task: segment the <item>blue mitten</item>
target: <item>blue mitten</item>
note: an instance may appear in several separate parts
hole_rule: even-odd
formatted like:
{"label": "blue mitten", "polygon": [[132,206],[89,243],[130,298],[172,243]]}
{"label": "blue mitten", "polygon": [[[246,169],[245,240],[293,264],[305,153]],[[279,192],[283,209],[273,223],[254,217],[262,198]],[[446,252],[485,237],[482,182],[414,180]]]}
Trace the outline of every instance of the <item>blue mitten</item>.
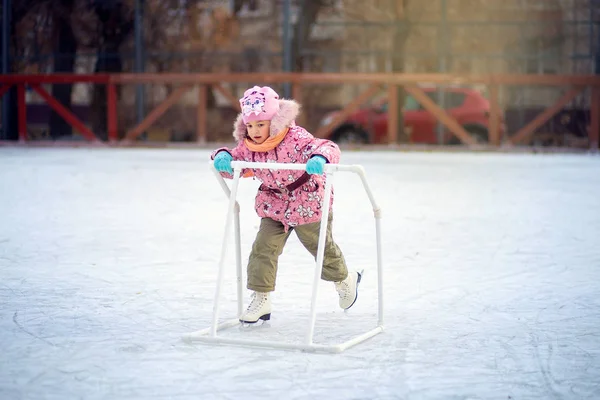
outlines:
{"label": "blue mitten", "polygon": [[324,166],[327,160],[326,161],[325,157],[318,155],[314,155],[316,156],[311,157],[307,163],[306,164],[306,171],[310,174],[322,174],[324,169]]}
{"label": "blue mitten", "polygon": [[221,151],[215,156],[213,164],[216,170],[220,172],[227,172],[232,174],[233,170],[231,166],[231,162],[234,158],[226,151]]}

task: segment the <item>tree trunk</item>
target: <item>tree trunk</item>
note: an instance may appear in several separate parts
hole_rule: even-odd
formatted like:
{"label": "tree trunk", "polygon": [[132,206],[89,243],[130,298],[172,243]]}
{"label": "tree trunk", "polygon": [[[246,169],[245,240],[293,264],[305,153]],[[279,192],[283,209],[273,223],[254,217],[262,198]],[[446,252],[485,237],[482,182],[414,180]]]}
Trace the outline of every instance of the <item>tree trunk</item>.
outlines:
{"label": "tree trunk", "polygon": [[[43,0],[11,0],[10,20],[9,56],[9,73],[18,73],[23,71],[17,71],[15,67],[16,63],[11,62],[11,58],[19,47],[21,38],[17,36],[16,28],[24,17]],[[2,131],[0,135],[0,139],[7,140],[18,140],[18,121],[17,117],[18,113],[17,94],[17,90],[16,86],[12,86],[4,96],[2,100],[7,102],[7,111],[9,118],[7,126],[2,126]],[[0,30],[0,37],[2,36],[1,29]],[[4,13],[3,9],[0,14]]]}
{"label": "tree trunk", "polygon": [[[405,72],[405,51],[410,27],[408,19],[406,16],[406,11],[408,4],[408,0],[396,0],[396,11],[395,18],[396,22],[394,31],[393,42],[392,71],[395,73],[401,73]],[[406,143],[408,140],[404,127],[403,111],[404,107],[406,94],[403,86],[398,85],[398,100],[397,105],[398,125],[397,144]]]}
{"label": "tree trunk", "polygon": [[[77,42],[72,27],[70,17],[73,11],[74,0],[62,0],[55,15],[56,29],[56,36],[54,56],[54,73],[74,73],[75,57],[77,49]],[[50,138],[57,139],[63,136],[72,136],[72,126],[68,123],[58,114],[52,110],[50,117]],[[54,84],[52,88],[52,95],[62,104],[68,109],[71,109],[72,84]]]}
{"label": "tree trunk", "polygon": [[[4,140],[17,141],[18,139],[18,122],[17,117],[18,113],[17,94],[17,88],[14,84],[5,94],[2,99],[2,103],[4,102],[8,103],[6,107],[2,106],[2,111],[6,111],[8,115],[8,118],[1,118],[7,122],[6,126],[2,126],[2,134],[0,138]],[[13,53],[14,39],[16,36],[16,27],[23,15],[19,15],[19,13],[15,11],[15,7],[13,4],[12,17],[10,21],[9,55],[9,65],[8,67],[9,73],[14,73],[14,67],[11,61],[11,54]],[[3,29],[0,29],[0,36],[2,36]]]}
{"label": "tree trunk", "polygon": [[304,58],[302,55],[302,48],[308,41],[311,29],[317,18],[319,12],[322,6],[321,1],[311,0],[301,0],[299,6],[298,18],[294,28],[294,34],[292,40],[292,67],[294,72],[302,72],[304,68]]}
{"label": "tree trunk", "polygon": [[[95,73],[105,72],[112,73],[118,73],[122,72],[122,60],[119,51],[121,45],[126,39],[133,29],[133,19],[127,16],[129,13],[121,1],[117,0],[106,2],[103,0],[96,0],[94,10],[99,21],[99,43],[96,63],[94,68]],[[91,119],[93,131],[100,140],[108,141],[107,122],[107,96],[106,85],[102,84],[94,85],[91,106]],[[117,98],[121,94],[118,89]]]}
{"label": "tree trunk", "polygon": [[17,90],[16,86],[12,86],[4,95],[3,101],[7,101],[8,105],[8,114],[12,117],[8,118],[7,127],[3,127],[3,140],[16,141],[18,140],[18,122],[17,117],[18,113],[17,94]]}

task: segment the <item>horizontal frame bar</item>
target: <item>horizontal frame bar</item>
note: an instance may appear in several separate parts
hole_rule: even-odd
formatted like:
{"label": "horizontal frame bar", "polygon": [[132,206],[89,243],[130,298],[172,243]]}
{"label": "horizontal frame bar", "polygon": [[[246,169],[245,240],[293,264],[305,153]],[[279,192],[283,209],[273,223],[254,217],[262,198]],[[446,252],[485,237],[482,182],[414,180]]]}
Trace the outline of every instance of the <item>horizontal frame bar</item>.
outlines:
{"label": "horizontal frame bar", "polygon": [[[257,340],[253,340],[229,338],[218,336],[209,336],[208,332],[210,328],[184,335],[182,339],[188,343],[197,342],[203,342],[221,344],[237,345],[266,348],[288,350],[299,350],[307,352],[340,353],[384,331],[384,326],[378,326],[371,330],[362,334],[352,338],[345,342],[335,345],[328,345],[312,343],[308,344],[301,343],[271,342]],[[241,324],[236,320],[238,324],[232,324],[232,320],[223,324],[219,330],[224,330]]]}

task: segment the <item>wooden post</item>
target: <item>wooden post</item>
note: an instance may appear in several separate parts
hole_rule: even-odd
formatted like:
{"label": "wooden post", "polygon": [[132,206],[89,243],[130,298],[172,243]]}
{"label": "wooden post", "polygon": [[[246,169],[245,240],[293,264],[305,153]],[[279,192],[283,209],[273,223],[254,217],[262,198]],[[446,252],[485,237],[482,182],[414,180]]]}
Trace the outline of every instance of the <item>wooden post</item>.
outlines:
{"label": "wooden post", "polygon": [[108,137],[109,141],[113,142],[118,140],[117,119],[117,96],[116,85],[113,83],[107,83],[107,117]]}
{"label": "wooden post", "polygon": [[26,105],[25,84],[17,84],[17,93],[18,115],[18,133],[19,141],[24,143],[27,139],[27,124],[26,109]]}
{"label": "wooden post", "polygon": [[388,145],[397,144],[398,128],[399,117],[398,114],[398,89],[397,85],[393,84],[389,84],[388,89],[388,133]]}
{"label": "wooden post", "polygon": [[201,144],[205,144],[207,141],[207,85],[201,83],[198,87],[197,119],[197,124],[196,139],[197,143]]}
{"label": "wooden post", "polygon": [[592,151],[598,151],[599,144],[600,128],[600,87],[596,86],[592,86],[591,91],[591,108],[590,112],[591,116],[589,136],[589,146]]}
{"label": "wooden post", "polygon": [[489,129],[488,141],[492,145],[497,146],[501,143],[500,132],[500,115],[501,111],[499,105],[498,97],[499,93],[498,86],[499,85],[493,84],[489,86],[490,104]]}

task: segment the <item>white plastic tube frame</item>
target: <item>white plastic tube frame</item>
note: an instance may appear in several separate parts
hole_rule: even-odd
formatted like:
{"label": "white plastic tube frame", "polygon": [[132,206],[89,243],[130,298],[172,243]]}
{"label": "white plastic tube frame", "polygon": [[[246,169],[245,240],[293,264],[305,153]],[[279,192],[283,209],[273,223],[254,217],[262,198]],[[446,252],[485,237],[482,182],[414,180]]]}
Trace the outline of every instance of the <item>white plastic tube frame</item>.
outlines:
{"label": "white plastic tube frame", "polygon": [[[378,322],[376,327],[341,344],[327,345],[314,343],[313,338],[316,319],[316,305],[324,255],[324,248],[329,211],[329,207],[323,207],[313,285],[310,319],[304,343],[296,343],[265,341],[231,338],[218,336],[217,332],[240,324],[239,317],[243,311],[243,289],[241,255],[240,224],[239,215],[240,209],[236,199],[240,176],[243,169],[298,170],[305,170],[306,164],[267,163],[236,161],[232,161],[233,175],[233,181],[231,191],[223,178],[214,167],[211,160],[210,166],[229,199],[228,211],[227,215],[213,307],[212,325],[208,328],[183,335],[184,340],[190,342],[196,341],[267,348],[297,350],[320,352],[339,353],[382,332],[384,328],[383,321],[383,273],[381,239],[381,211],[376,202],[367,181],[363,166],[357,165],[325,164],[324,169],[326,176],[325,197],[322,204],[329,204],[331,197],[331,190],[334,172],[352,172],[358,174],[370,200],[373,209],[376,225],[377,276],[378,282]],[[224,277],[228,238],[232,221],[234,225],[236,253],[237,293],[238,318],[219,322],[219,306]]]}

